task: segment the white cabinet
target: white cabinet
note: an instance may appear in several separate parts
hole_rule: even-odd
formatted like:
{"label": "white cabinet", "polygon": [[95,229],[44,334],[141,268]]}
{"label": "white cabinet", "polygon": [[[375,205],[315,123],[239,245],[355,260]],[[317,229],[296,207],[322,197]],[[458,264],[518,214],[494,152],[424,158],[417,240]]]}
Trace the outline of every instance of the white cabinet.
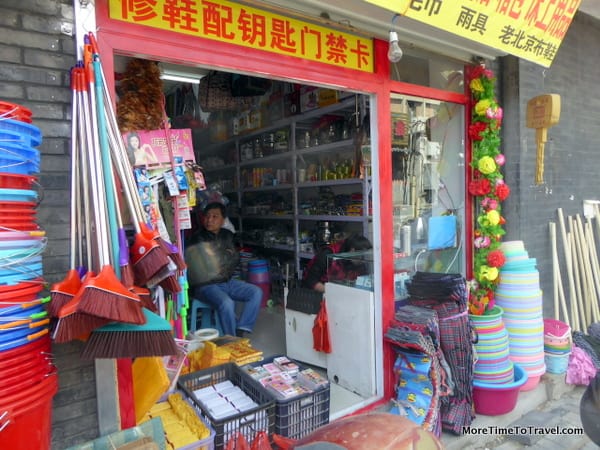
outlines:
{"label": "white cabinet", "polygon": [[323,368],[327,367],[327,354],[313,349],[313,337],[312,330],[316,316],[316,314],[310,314],[286,308],[285,315],[286,355],[291,358],[308,364]]}
{"label": "white cabinet", "polygon": [[330,382],[335,383],[365,398],[369,398],[376,394],[376,358],[374,297],[371,291],[341,285],[333,283],[326,283],[325,294],[329,323],[332,351],[327,357],[327,372]]}

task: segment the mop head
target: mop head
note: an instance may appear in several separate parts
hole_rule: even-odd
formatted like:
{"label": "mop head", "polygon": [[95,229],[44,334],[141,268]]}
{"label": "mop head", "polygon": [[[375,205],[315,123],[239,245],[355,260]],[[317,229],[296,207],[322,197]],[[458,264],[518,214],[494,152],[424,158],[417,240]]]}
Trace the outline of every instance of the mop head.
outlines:
{"label": "mop head", "polygon": [[171,326],[166,320],[144,308],[143,312],[146,318],[146,323],[142,325],[136,325],[120,323],[111,323],[95,330],[88,340],[81,354],[81,359],[110,358],[130,358],[156,356],[170,356],[178,353],[178,348],[174,339]]}

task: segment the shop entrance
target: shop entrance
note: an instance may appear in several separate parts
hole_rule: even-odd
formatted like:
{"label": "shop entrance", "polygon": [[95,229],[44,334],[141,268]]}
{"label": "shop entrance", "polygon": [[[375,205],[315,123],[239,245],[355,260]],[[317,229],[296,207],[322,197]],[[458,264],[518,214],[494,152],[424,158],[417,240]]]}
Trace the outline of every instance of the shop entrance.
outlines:
{"label": "shop entrance", "polygon": [[[341,301],[349,294],[346,281],[330,283],[325,294],[332,307],[330,314],[332,339],[335,345],[331,354],[313,351],[312,329],[316,316],[315,312],[286,309],[286,293],[301,285],[305,268],[322,244],[341,242],[350,236],[363,236],[373,243],[372,192],[372,163],[369,97],[353,92],[211,70],[194,68],[159,62],[166,113],[173,129],[190,130],[196,163],[202,170],[206,189],[198,189],[187,235],[200,225],[200,211],[208,202],[219,201],[227,206],[229,226],[234,231],[241,250],[240,278],[250,281],[258,276],[253,270],[252,262],[264,261],[269,277],[261,277],[260,283],[264,290],[264,301],[255,330],[250,337],[252,345],[266,356],[286,355],[331,377],[331,419],[339,417],[368,404],[382,395],[381,382],[376,379],[376,354],[381,354],[376,345],[372,253],[369,260],[370,289],[354,290],[361,295],[353,307],[358,313],[349,318]],[[347,374],[352,372],[347,336],[349,331],[355,332],[358,324],[363,330],[355,336],[362,342],[368,342],[364,379],[358,384],[347,380]],[[157,198],[154,217],[163,218],[165,226],[173,223],[173,219]],[[125,73],[132,58],[116,56],[115,73]],[[328,374],[328,360],[334,361],[335,373]],[[152,163],[144,165],[152,179]],[[118,80],[115,91],[124,99]]]}

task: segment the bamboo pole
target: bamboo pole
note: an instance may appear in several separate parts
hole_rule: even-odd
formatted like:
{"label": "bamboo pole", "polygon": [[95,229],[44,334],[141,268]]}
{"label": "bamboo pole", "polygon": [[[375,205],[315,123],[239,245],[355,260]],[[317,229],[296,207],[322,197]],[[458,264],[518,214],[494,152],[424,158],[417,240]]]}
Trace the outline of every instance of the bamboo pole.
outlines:
{"label": "bamboo pole", "polygon": [[591,262],[589,259],[589,249],[586,244],[585,236],[580,215],[578,213],[575,217],[576,234],[578,250],[580,255],[579,261],[580,262],[583,284],[585,288],[585,294],[582,298],[582,307],[585,313],[585,330],[592,322],[592,303],[597,302],[597,298],[593,287],[591,269]]}
{"label": "bamboo pole", "polygon": [[583,311],[581,303],[582,294],[581,289],[581,282],[577,254],[577,247],[575,243],[575,238],[572,223],[572,217],[568,216],[570,232],[568,232],[569,248],[571,251],[571,256],[573,275],[574,285],[576,294],[575,299],[572,305],[572,310],[576,315],[576,319],[577,331],[581,331],[585,320],[582,314]]}
{"label": "bamboo pole", "polygon": [[592,276],[593,274],[597,295],[596,301],[592,305],[592,310],[594,322],[600,321],[600,308],[599,304],[600,292],[600,268],[597,251],[591,219],[587,217],[586,224],[586,229],[587,241],[589,242]]}
{"label": "bamboo pole", "polygon": [[572,329],[576,331],[579,330],[578,323],[578,317],[574,306],[576,303],[576,297],[575,286],[573,278],[572,256],[568,236],[566,230],[564,217],[562,208],[558,208],[559,223],[563,245],[563,250],[566,263],[567,274],[569,285],[569,298],[571,313]]}
{"label": "bamboo pole", "polygon": [[[564,322],[570,326],[570,320],[566,305],[566,301],[562,281],[562,275],[560,269],[560,265],[557,248],[556,225],[554,222],[550,222],[550,234],[552,250],[553,273],[554,287],[554,318],[558,320],[560,319],[560,312],[562,311]],[[559,310],[559,303],[560,305],[560,311]]]}

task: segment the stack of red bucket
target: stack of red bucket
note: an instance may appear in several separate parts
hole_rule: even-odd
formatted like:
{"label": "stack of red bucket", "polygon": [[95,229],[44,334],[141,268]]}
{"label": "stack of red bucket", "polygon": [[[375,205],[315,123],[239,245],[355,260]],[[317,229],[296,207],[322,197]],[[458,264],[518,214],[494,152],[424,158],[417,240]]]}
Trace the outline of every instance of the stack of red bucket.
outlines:
{"label": "stack of red bucket", "polygon": [[51,361],[50,353],[49,321],[44,304],[49,300],[42,295],[44,287],[42,264],[42,254],[46,246],[46,236],[36,222],[36,208],[39,201],[39,185],[37,176],[39,172],[40,152],[36,147],[40,145],[42,138],[39,128],[32,124],[31,111],[21,105],[0,101],[0,447],[14,450],[51,449],[51,421],[52,399],[58,388],[56,371]]}

